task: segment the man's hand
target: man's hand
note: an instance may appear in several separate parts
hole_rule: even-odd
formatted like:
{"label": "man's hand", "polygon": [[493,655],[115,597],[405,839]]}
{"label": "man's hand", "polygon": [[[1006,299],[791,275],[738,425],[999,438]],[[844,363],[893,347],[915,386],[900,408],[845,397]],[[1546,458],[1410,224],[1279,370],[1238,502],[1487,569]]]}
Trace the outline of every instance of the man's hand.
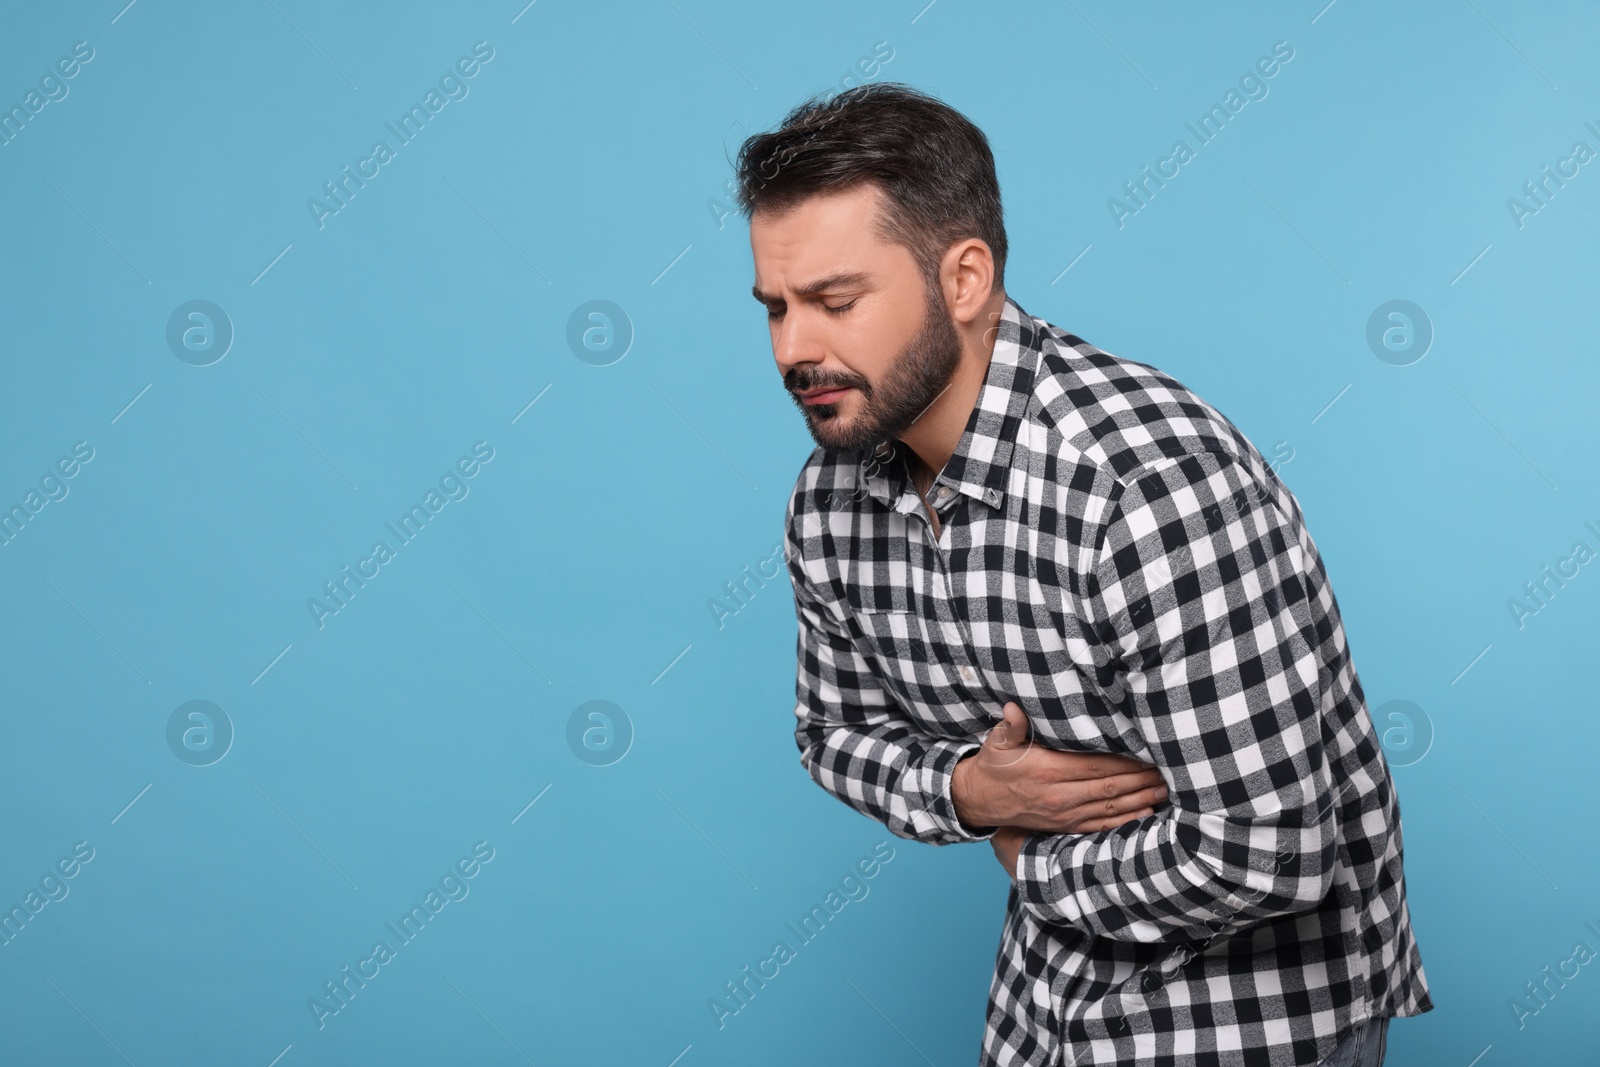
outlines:
{"label": "man's hand", "polygon": [[[1107,829],[1152,813],[1168,794],[1164,783],[1154,766],[1116,755],[1061,752],[1033,744],[1024,711],[1014,701],[1004,705],[1002,721],[991,730],[980,750],[956,763],[951,788],[958,817],[970,827],[997,827],[1053,833],[1084,833]],[[996,852],[1005,863],[998,835],[993,839]],[[1009,870],[1014,870],[1015,847],[1011,849]]]}
{"label": "man's hand", "polygon": [[1015,878],[1017,859],[1021,848],[1030,831],[1012,826],[1001,826],[989,840],[997,858],[1002,866],[1013,879]]}

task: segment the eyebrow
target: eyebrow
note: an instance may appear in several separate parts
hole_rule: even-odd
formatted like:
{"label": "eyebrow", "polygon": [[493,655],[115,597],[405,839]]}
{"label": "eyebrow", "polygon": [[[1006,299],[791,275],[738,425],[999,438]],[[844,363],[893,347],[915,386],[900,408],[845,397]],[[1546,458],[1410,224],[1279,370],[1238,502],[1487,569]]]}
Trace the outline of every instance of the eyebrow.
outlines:
{"label": "eyebrow", "polygon": [[[841,271],[803,285],[793,287],[796,295],[802,297],[810,297],[834,289],[863,285],[871,279],[864,271]],[[762,304],[778,303],[778,296],[763,293],[758,286],[753,284],[751,291],[755,299]]]}

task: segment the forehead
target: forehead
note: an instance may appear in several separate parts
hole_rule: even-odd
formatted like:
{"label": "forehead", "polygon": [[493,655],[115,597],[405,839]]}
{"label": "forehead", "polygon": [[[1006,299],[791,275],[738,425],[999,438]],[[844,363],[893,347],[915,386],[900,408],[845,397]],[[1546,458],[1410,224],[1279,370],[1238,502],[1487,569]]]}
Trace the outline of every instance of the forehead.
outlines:
{"label": "forehead", "polygon": [[874,185],[862,184],[844,190],[815,194],[780,212],[758,211],[750,220],[750,238],[758,286],[766,290],[844,268],[889,270],[894,266],[897,251],[909,258],[904,249],[880,237],[873,226],[882,206],[882,193]]}

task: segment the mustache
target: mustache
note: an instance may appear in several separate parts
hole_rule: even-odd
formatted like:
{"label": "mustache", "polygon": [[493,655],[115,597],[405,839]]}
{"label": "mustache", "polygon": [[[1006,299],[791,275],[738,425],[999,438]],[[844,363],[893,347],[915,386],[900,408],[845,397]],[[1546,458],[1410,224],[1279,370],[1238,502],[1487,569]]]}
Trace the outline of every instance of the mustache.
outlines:
{"label": "mustache", "polygon": [[869,384],[865,379],[857,377],[838,378],[817,376],[803,371],[797,367],[788,372],[784,378],[785,388],[792,393],[797,393],[826,388],[846,388],[851,387],[859,389],[865,394],[870,390]]}

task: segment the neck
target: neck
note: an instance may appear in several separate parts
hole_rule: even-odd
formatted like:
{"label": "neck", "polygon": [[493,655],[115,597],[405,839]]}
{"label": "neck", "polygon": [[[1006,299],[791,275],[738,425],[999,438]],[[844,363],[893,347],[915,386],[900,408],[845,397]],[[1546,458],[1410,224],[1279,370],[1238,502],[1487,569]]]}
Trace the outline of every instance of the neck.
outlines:
{"label": "neck", "polygon": [[997,326],[1006,296],[1003,290],[992,295],[982,311],[970,323],[956,324],[962,347],[961,359],[946,388],[900,438],[910,449],[923,470],[913,472],[922,474],[928,483],[943,469],[959,443],[986,378],[998,331]]}

